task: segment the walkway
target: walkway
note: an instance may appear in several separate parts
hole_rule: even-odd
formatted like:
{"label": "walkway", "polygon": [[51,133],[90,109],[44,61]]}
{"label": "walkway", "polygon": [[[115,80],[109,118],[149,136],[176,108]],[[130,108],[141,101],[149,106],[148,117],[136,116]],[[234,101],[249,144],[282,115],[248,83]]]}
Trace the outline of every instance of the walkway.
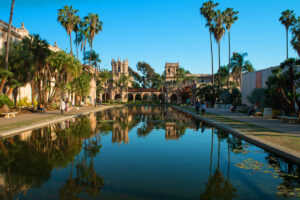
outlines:
{"label": "walkway", "polygon": [[207,112],[218,115],[224,116],[234,120],[243,122],[251,124],[265,128],[284,133],[295,134],[299,134],[300,136],[300,124],[294,124],[284,123],[277,119],[265,119],[262,117],[250,117],[247,115],[242,113],[238,113],[238,112],[233,113],[228,109],[223,109],[207,108]]}
{"label": "walkway", "polygon": [[71,118],[80,115],[89,114],[87,113],[96,112],[105,109],[113,107],[114,106],[106,106],[96,107],[90,106],[88,107],[82,107],[78,110],[73,110],[69,112],[64,114],[60,114],[60,110],[51,111],[47,112],[44,114],[38,113],[26,114],[17,116],[14,118],[0,118],[0,138],[2,137],[6,137],[24,131],[44,126]]}

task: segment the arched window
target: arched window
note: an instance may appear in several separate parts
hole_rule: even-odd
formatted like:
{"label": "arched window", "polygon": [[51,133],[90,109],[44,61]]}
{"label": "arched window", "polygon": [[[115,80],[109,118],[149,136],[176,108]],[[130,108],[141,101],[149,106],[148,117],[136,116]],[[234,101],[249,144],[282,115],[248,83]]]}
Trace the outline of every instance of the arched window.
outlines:
{"label": "arched window", "polygon": [[122,71],[121,70],[119,65],[118,68],[118,72]]}

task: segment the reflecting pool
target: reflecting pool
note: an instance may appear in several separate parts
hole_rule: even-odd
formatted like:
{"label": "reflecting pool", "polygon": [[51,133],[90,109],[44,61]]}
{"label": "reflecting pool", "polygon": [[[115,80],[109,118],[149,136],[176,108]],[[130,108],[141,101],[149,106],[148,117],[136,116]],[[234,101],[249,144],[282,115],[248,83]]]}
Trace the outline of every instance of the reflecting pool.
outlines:
{"label": "reflecting pool", "polygon": [[126,199],[165,199],[169,200],[210,199],[295,199],[300,198],[300,189],[299,166],[280,158],[234,136],[225,132],[209,126],[183,113],[168,107],[135,106],[112,109],[48,126],[40,129],[25,132],[21,134],[10,138],[0,139],[0,199]]}

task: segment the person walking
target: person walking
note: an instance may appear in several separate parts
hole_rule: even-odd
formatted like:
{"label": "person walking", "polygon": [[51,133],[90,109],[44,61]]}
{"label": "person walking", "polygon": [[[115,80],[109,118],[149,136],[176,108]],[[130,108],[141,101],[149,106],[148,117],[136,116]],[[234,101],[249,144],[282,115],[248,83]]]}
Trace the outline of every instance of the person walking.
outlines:
{"label": "person walking", "polygon": [[68,100],[66,100],[65,105],[65,111],[68,112],[69,110],[69,104]]}
{"label": "person walking", "polygon": [[202,114],[205,114],[206,109],[206,105],[205,102],[202,102],[201,111],[202,109]]}
{"label": "person walking", "polygon": [[195,105],[196,113],[199,114],[200,104],[201,103],[197,100]]}
{"label": "person walking", "polygon": [[61,99],[60,104],[60,108],[61,114],[64,114],[65,106],[65,99]]}

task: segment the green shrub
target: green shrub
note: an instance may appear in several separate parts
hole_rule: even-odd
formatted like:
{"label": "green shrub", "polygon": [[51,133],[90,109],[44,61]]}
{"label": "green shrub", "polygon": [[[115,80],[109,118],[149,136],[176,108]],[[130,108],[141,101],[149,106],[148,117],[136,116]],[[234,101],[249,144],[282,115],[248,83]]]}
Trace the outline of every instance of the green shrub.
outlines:
{"label": "green shrub", "polygon": [[9,107],[13,107],[14,105],[13,101],[9,99],[10,98],[5,95],[0,95],[0,106],[7,105]]}

